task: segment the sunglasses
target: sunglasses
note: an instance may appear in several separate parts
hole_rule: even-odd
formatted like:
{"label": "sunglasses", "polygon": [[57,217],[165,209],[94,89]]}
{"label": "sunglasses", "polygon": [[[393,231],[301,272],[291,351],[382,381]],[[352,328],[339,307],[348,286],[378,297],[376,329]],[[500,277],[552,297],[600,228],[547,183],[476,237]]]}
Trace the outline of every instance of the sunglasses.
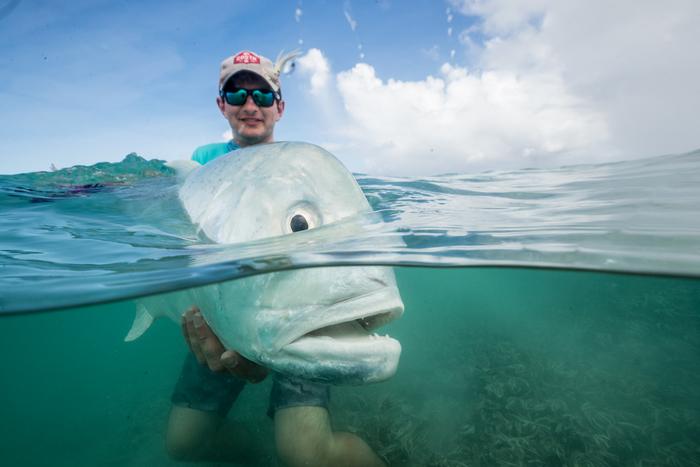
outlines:
{"label": "sunglasses", "polygon": [[258,107],[271,107],[278,96],[274,91],[267,89],[254,89],[250,90],[242,88],[234,88],[231,90],[221,90],[220,95],[229,105],[238,106],[244,105],[248,96],[252,96],[253,100]]}

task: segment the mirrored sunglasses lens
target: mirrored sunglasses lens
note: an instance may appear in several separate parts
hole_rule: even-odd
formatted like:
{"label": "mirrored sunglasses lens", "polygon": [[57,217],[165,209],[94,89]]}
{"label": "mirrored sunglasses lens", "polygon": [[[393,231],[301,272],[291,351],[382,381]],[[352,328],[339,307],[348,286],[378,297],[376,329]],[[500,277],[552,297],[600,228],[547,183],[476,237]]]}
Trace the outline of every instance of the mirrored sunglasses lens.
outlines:
{"label": "mirrored sunglasses lens", "polygon": [[271,91],[253,90],[252,95],[254,100],[257,105],[263,107],[268,107],[272,106],[275,97],[273,92]]}
{"label": "mirrored sunglasses lens", "polygon": [[248,94],[246,89],[240,89],[235,91],[229,91],[225,93],[225,98],[227,102],[231,105],[239,106],[244,104],[246,100]]}

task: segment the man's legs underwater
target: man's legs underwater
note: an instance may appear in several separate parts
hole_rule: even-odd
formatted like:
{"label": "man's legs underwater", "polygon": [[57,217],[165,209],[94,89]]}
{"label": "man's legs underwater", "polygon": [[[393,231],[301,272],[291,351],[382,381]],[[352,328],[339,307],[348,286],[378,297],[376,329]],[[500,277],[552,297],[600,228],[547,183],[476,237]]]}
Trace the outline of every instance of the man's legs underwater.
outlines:
{"label": "man's legs underwater", "polygon": [[289,467],[342,467],[346,466],[379,467],[385,467],[384,463],[370,447],[359,437],[351,433],[332,431],[329,413],[325,407],[297,406],[277,410],[274,417],[276,446],[279,458]]}
{"label": "man's legs underwater", "polygon": [[329,467],[344,466],[379,467],[385,465],[367,444],[355,434],[332,431],[328,408],[330,400],[330,387],[324,384],[316,383],[297,378],[275,374],[270,400],[268,415],[274,416],[275,438],[278,457],[289,467],[303,466],[308,467],[318,466]]}
{"label": "man's legs underwater", "polygon": [[168,422],[166,438],[166,445],[168,453],[174,460],[201,461],[256,462],[259,453],[260,444],[243,427],[235,425],[226,419],[226,415],[245,386],[245,382],[231,375],[213,372],[207,367],[198,363],[194,355],[190,353],[186,358],[172,396],[172,405]]}
{"label": "man's legs underwater", "polygon": [[259,450],[260,442],[253,439],[250,433],[242,427],[234,424],[215,412],[209,412],[173,405],[169,416],[166,440],[166,446],[169,456],[175,460],[188,461],[215,461],[247,463],[257,465],[259,459],[262,454]]}

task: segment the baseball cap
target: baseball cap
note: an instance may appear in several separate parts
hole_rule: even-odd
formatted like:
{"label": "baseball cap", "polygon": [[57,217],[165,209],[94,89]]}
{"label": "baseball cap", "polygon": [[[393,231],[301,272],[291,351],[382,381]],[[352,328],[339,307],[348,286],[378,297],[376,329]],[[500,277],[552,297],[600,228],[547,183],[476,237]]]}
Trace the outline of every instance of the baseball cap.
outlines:
{"label": "baseball cap", "polygon": [[258,75],[264,79],[273,91],[279,93],[280,89],[279,77],[280,72],[270,59],[249,51],[242,51],[229,57],[222,61],[221,65],[219,83],[219,89],[222,89],[225,84],[231,77],[240,72],[245,71],[251,72]]}

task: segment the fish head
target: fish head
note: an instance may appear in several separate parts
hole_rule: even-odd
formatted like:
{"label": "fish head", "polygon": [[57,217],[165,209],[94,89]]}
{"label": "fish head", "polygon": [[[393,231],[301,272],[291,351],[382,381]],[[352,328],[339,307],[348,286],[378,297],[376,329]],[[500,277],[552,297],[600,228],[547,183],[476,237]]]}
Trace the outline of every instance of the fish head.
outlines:
{"label": "fish head", "polygon": [[336,158],[318,146],[302,143],[274,143],[241,149],[219,158],[195,171],[194,176],[188,176],[180,191],[180,197],[190,217],[211,240],[225,244],[248,242],[292,233],[333,223],[359,213],[368,212],[371,208],[354,178]]}
{"label": "fish head", "polygon": [[[248,358],[282,373],[335,384],[362,384],[386,379],[396,372],[401,350],[400,342],[388,336],[378,336],[373,331],[403,314],[403,306],[392,268],[377,266],[295,268],[215,285],[216,291],[201,299],[202,303],[210,301],[209,311],[201,307],[208,323],[228,348],[235,349]],[[303,235],[323,226],[329,226],[372,210],[355,179],[338,160],[322,148],[304,143],[273,143],[239,150],[203,166],[187,178],[179,194],[187,211],[208,237],[219,243],[249,242],[271,237]],[[347,223],[347,229],[352,229],[353,223]]]}

